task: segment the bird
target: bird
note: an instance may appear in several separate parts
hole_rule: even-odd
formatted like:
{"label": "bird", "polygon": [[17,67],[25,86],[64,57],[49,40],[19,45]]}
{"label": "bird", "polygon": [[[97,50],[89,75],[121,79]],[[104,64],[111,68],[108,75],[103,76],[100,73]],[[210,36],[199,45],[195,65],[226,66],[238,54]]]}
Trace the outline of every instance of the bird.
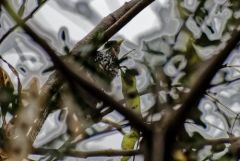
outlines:
{"label": "bird", "polygon": [[97,52],[94,56],[93,60],[97,65],[97,71],[105,73],[110,77],[110,81],[111,80],[118,74],[119,67],[118,60],[118,56],[120,52],[120,47],[123,42],[122,38],[121,40],[111,40],[105,43],[102,49],[98,51]]}
{"label": "bird", "polygon": [[[77,67],[79,71],[77,72],[80,73],[82,72],[85,73],[82,71],[83,67],[84,67],[89,69],[94,67],[96,73],[93,73],[89,74],[90,73],[85,71],[90,77],[93,77],[93,74],[99,74],[99,75],[103,74],[107,75],[110,80],[112,80],[117,74],[119,69],[118,56],[120,52],[120,48],[122,43],[124,40],[120,39],[121,40],[111,40],[106,42],[101,50],[97,50],[94,54],[91,55],[90,54],[88,59],[85,58],[86,61],[87,59],[87,64],[85,61],[85,65],[81,65]],[[73,62],[72,55],[65,55],[63,56],[59,56],[61,57],[63,61],[67,62],[73,66],[74,66],[75,63]],[[53,71],[56,68],[53,66],[49,66],[51,67],[48,67],[42,71],[43,74],[46,73]],[[74,57],[76,61],[77,59],[78,61],[79,57],[75,55]],[[83,59],[82,58],[82,57],[79,58]],[[83,62],[84,61],[80,62],[83,63]],[[89,79],[92,80],[91,78]]]}
{"label": "bird", "polygon": [[[67,55],[62,57],[62,60],[69,66],[84,79],[89,82],[93,84],[97,87],[105,92],[111,91],[111,86],[109,86],[109,82],[111,82],[117,75],[119,70],[118,57],[123,40],[110,40],[105,43],[102,48],[96,51],[92,54],[90,54],[82,59],[81,58],[81,63],[76,63],[76,59],[72,59],[72,55]],[[76,88],[72,88],[74,95],[77,99],[75,100],[81,100],[81,112],[77,112],[75,111],[68,114],[66,121],[68,125],[72,125],[75,128],[68,127],[68,131],[70,135],[74,134],[76,129],[82,128],[78,121],[79,120],[73,119],[76,113],[85,113],[85,116],[91,116],[93,120],[98,120],[99,109],[94,109],[100,101],[94,97],[93,97],[87,92],[83,90],[80,86],[74,84]],[[55,68],[53,65],[52,67],[45,69],[44,72],[48,72],[54,70]],[[104,80],[101,74],[108,76],[108,81]],[[94,71],[89,70],[91,66]],[[77,128],[74,125],[80,126],[81,127]],[[83,119],[81,115],[78,117]],[[80,99],[84,97],[86,99]],[[93,108],[87,108],[89,107],[95,107]],[[66,93],[67,89],[66,91],[63,93]],[[61,89],[64,90],[64,88]]]}

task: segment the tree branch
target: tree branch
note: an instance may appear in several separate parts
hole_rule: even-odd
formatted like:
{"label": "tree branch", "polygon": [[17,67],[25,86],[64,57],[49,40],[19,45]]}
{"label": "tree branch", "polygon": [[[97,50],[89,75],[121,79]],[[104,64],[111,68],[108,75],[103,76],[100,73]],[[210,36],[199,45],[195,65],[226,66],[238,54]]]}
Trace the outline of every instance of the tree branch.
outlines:
{"label": "tree branch", "polygon": [[104,18],[102,20],[94,29],[81,40],[76,44],[70,53],[72,54],[70,55],[79,55],[81,52],[82,47],[83,47],[92,43],[96,37],[96,33],[103,32],[104,37],[103,35],[101,42],[97,44],[96,48],[100,47],[103,44],[115,34],[124,26],[129,22],[139,13],[150,4],[155,0],[132,0],[129,2],[127,2],[121,7]]}
{"label": "tree branch", "polygon": [[231,34],[231,38],[228,42],[227,40],[225,47],[224,45],[221,50],[210,60],[209,64],[205,66],[205,70],[201,73],[199,75],[191,90],[191,91],[183,102],[179,110],[175,111],[169,111],[170,114],[169,117],[164,117],[169,121],[162,121],[165,123],[159,126],[162,128],[163,126],[166,130],[167,129],[166,133],[159,133],[156,135],[164,135],[165,145],[166,150],[165,148],[166,153],[164,158],[158,159],[158,161],[162,161],[164,160],[166,161],[171,159],[170,155],[172,146],[175,141],[176,135],[177,135],[179,130],[183,127],[184,123],[185,120],[193,108],[194,107],[198,104],[201,98],[204,94],[206,90],[209,86],[211,81],[217,72],[222,66],[222,64],[232,51],[238,43],[240,39],[240,30],[236,30]]}
{"label": "tree branch", "polygon": [[69,150],[65,152],[63,152],[63,154],[57,150],[53,149],[44,149],[40,148],[38,149],[34,149],[33,154],[42,155],[52,154],[50,153],[56,154],[60,153],[62,155],[72,157],[83,158],[94,157],[99,156],[97,157],[104,156],[109,156],[107,157],[114,156],[132,156],[141,154],[141,151],[139,150],[125,150],[127,151],[119,150],[114,150],[110,149],[108,150],[90,151],[83,151]]}
{"label": "tree branch", "polygon": [[191,145],[190,148],[193,148],[200,149],[205,146],[208,145],[217,146],[215,145],[224,144],[228,144],[226,143],[233,144],[235,142],[239,141],[240,139],[240,137],[233,137],[229,138],[221,138],[212,140],[208,139],[204,140],[205,141],[196,145]]}

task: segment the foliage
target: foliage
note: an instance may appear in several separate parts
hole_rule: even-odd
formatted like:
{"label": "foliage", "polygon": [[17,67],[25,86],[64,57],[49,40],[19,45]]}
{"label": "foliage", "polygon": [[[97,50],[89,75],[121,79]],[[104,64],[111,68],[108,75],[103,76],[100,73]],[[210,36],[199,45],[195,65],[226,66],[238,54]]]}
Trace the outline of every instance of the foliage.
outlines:
{"label": "foliage", "polygon": [[[126,103],[127,108],[128,107],[139,115],[141,115],[140,97],[138,93],[136,82],[136,76],[135,78],[136,73],[132,70],[126,69],[125,71],[121,70],[122,91]],[[134,149],[134,147],[136,143],[140,138],[140,134],[138,130],[132,127],[128,133],[124,135],[121,146],[123,150],[129,150]],[[125,161],[129,160],[129,157],[124,157],[120,160]]]}

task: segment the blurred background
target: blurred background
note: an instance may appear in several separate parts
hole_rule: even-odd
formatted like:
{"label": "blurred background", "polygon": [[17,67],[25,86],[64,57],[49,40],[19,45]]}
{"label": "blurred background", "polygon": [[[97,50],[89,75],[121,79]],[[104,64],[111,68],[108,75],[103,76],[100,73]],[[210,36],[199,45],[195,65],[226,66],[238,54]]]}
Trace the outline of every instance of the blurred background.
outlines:
{"label": "blurred background", "polygon": [[[153,66],[157,64],[162,66],[164,73],[172,80],[172,84],[178,84],[180,79],[187,74],[184,70],[187,65],[187,59],[184,55],[178,54],[173,55],[173,42],[174,44],[174,50],[184,50],[186,38],[183,33],[179,34],[180,29],[184,25],[191,34],[193,39],[199,40],[199,44],[195,44],[194,48],[198,57],[202,60],[207,60],[218,47],[215,42],[223,42],[229,35],[223,34],[229,19],[234,16],[238,19],[240,12],[233,12],[230,7],[230,3],[226,0],[208,0],[203,7],[207,11],[207,16],[197,18],[193,16],[188,16],[185,20],[181,16],[181,11],[178,9],[179,5],[190,13],[194,13],[201,2],[197,0],[184,0],[180,1],[168,0],[156,0],[153,4],[148,7],[139,14],[128,24],[117,33],[112,39],[124,39],[119,57],[134,49],[130,55],[131,59],[128,60],[123,64],[131,68],[137,68],[139,72],[137,79],[137,87],[140,93],[145,91],[152,81],[147,65],[144,65],[138,61],[147,61],[148,65]],[[36,31],[53,47],[59,52],[64,54],[63,46],[67,45],[70,49],[92,29],[101,21],[101,19],[118,8],[126,2],[126,0],[49,0],[27,23]],[[195,131],[201,134],[204,138],[219,138],[228,136],[228,132],[230,131],[239,137],[240,133],[238,119],[234,119],[240,111],[240,100],[239,89],[240,82],[236,79],[240,77],[240,67],[226,68],[220,71],[213,81],[213,84],[219,84],[210,89],[215,96],[222,104],[214,102],[210,97],[204,97],[201,102],[198,108],[202,112],[200,120],[206,125],[204,127],[193,124],[194,120],[189,120],[190,123],[186,123],[185,127],[190,136]],[[24,88],[26,87],[30,80],[35,77],[40,81],[41,85],[47,80],[49,74],[43,74],[43,70],[52,65],[42,49],[36,45],[19,27],[7,37],[0,45],[0,54],[18,70]],[[66,128],[65,120],[59,120],[60,110],[58,110],[49,116],[36,140],[34,144],[37,147],[47,145],[53,147],[58,147],[65,138]],[[77,146],[82,150],[117,149],[121,149],[121,143],[122,135],[116,131],[114,131],[105,135],[101,135],[85,141]],[[14,24],[4,10],[1,14],[1,19],[0,37],[10,29]],[[118,75],[112,82],[112,90],[108,93],[118,100],[122,100],[121,82]],[[143,113],[153,106],[154,100],[152,93],[146,93],[141,96],[141,107]],[[235,66],[239,65],[240,60],[238,47],[232,53],[226,63]],[[27,1],[27,7],[23,16],[27,16],[37,5],[36,0]],[[103,123],[99,123],[86,130],[90,133],[102,130],[108,126]],[[174,90],[167,93],[163,91],[159,91],[159,97],[165,100],[169,93],[174,98],[178,99],[180,95],[174,94]],[[118,122],[124,121],[123,119],[117,112],[113,112],[106,117]],[[114,160],[119,160],[119,158],[97,157],[99,158],[77,159],[80,160],[105,160],[109,161]],[[209,148],[205,147],[199,154],[199,158],[205,158],[208,154]],[[22,4],[23,0],[11,0],[17,9]],[[10,70],[6,68],[16,86],[17,80]],[[61,34],[64,30],[66,34],[66,41],[61,40]],[[157,51],[162,54],[153,54],[147,50],[150,45],[151,51]],[[224,154],[224,151],[216,154],[216,158]],[[174,36],[178,34],[178,41],[174,41]],[[68,158],[65,160],[78,160],[75,158]],[[137,156],[136,160],[141,160],[141,156]],[[229,82],[224,84],[223,79]],[[58,141],[52,141],[58,137]],[[3,67],[7,65],[3,63]],[[224,106],[228,106],[227,110]]]}

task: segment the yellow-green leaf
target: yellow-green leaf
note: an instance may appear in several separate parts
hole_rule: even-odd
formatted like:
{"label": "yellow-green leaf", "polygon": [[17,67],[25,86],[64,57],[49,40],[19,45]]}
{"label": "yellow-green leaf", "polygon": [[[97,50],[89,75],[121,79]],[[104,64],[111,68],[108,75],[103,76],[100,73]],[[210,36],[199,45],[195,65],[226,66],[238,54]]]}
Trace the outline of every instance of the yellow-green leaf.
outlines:
{"label": "yellow-green leaf", "polygon": [[122,88],[122,92],[125,100],[126,102],[127,107],[129,107],[134,110],[137,114],[141,115],[140,101],[140,97],[136,86],[136,78],[134,74],[128,73],[128,70],[124,71],[126,72],[122,71],[121,72]]}
{"label": "yellow-green leaf", "polygon": [[[134,147],[140,136],[138,131],[135,129],[131,129],[129,133],[125,135],[124,136],[122,141],[122,145],[121,146],[123,150],[130,150],[134,149]],[[129,157],[122,157],[121,161],[128,161],[129,159]]]}
{"label": "yellow-green leaf", "polygon": [[[126,102],[127,107],[131,108],[134,111],[138,114],[141,115],[140,98],[137,88],[136,83],[136,79],[135,74],[134,74],[129,70],[125,70],[127,71],[121,71],[122,90],[123,95]],[[130,132],[124,135],[121,146],[123,150],[130,150],[134,149],[134,147],[137,141],[140,137],[139,131],[133,128],[131,128]],[[129,157],[122,157],[121,161],[128,161],[129,159]]]}

